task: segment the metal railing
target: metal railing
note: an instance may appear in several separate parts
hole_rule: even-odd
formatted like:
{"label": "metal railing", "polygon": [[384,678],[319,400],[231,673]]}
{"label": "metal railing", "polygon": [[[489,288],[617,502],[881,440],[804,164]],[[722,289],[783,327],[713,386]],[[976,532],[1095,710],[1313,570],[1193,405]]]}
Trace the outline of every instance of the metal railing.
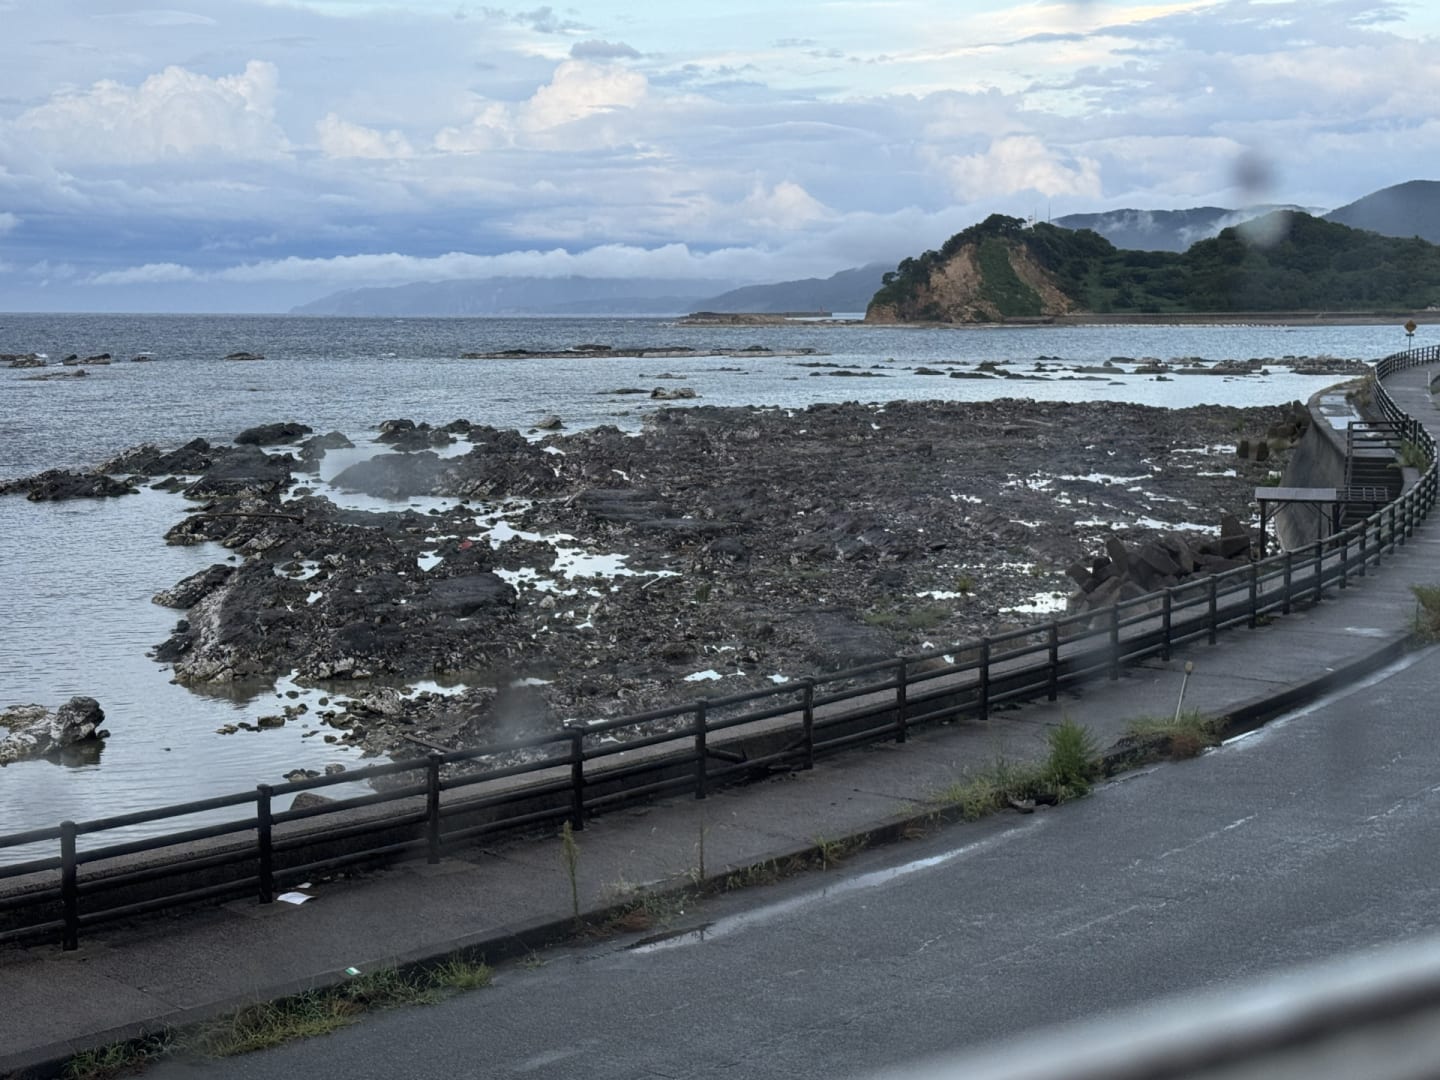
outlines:
{"label": "metal railing", "polygon": [[[248,895],[269,904],[281,888],[347,865],[423,857],[435,863],[449,847],[486,835],[563,822],[583,830],[587,815],[661,794],[689,791],[702,800],[713,786],[762,775],[778,767],[809,769],[821,755],[881,740],[905,741],[911,728],[964,717],[984,719],[1003,702],[1056,698],[1060,688],[1101,676],[1116,680],[1125,664],[1153,656],[1168,660],[1176,645],[1203,639],[1214,645],[1220,632],[1321,600],[1327,589],[1343,589],[1406,542],[1435,505],[1437,490],[1436,443],[1422,425],[1399,409],[1384,388],[1383,378],[1403,368],[1440,361],[1440,346],[1390,356],[1376,364],[1374,404],[1404,437],[1422,448],[1431,463],[1411,490],[1354,525],[1306,547],[1091,611],[939,649],[726,697],[703,699],[470,750],[441,753],[144,811],[0,836],[0,853],[37,844],[57,844],[59,853],[0,867],[0,942],[56,938],[73,950],[82,929],[182,904]],[[243,807],[242,816],[158,836],[82,848],[81,840],[127,827]],[[366,794],[276,811],[276,798],[378,779],[391,786]],[[472,774],[445,775],[444,765],[480,765]]]}

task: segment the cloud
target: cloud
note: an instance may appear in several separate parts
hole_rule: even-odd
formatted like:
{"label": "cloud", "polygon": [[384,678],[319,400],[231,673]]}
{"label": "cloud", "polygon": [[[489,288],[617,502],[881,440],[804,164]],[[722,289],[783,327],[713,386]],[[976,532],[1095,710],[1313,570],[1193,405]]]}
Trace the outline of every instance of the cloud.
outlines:
{"label": "cloud", "polygon": [[18,216],[10,212],[0,212],[0,236],[3,236],[17,228],[21,220]]}
{"label": "cloud", "polygon": [[149,28],[162,28],[186,26],[217,26],[219,21],[211,17],[186,11],[155,9],[129,12],[98,14],[90,17],[97,20],[110,20],[118,22],[126,22]]}
{"label": "cloud", "polygon": [[107,285],[123,285],[171,283],[199,280],[200,275],[191,268],[174,263],[156,263],[97,274],[90,279],[92,284]]}
{"label": "cloud", "polygon": [[513,22],[527,27],[538,33],[550,35],[580,32],[590,29],[587,25],[558,15],[550,6],[546,5],[529,11],[509,12],[503,9],[487,8],[482,9],[483,14],[488,18]]}
{"label": "cloud", "polygon": [[[288,258],[255,262],[199,275],[208,280],[233,283],[320,281],[354,285],[421,280],[449,280],[513,275],[551,278],[571,276],[626,277],[672,276],[682,278],[729,277],[754,254],[727,250],[699,252],[684,244],[672,244],[650,249],[611,243],[572,253],[564,248],[520,250],[490,255],[454,251],[428,258],[394,252],[324,258]],[[184,272],[186,267],[146,266],[99,276],[94,281],[100,284],[119,284],[129,280],[163,280],[167,274]]]}
{"label": "cloud", "polygon": [[570,50],[570,56],[575,59],[600,61],[624,59],[637,59],[641,57],[641,53],[631,46],[622,42],[612,42],[596,39],[591,39],[573,44]]}
{"label": "cloud", "polygon": [[814,198],[801,185],[788,181],[784,181],[767,190],[758,185],[740,205],[740,210],[751,223],[769,229],[791,230],[833,216],[829,208]]}
{"label": "cloud", "polygon": [[566,60],[556,67],[549,81],[538,88],[530,98],[516,105],[492,101],[479,103],[468,125],[443,128],[434,138],[433,145],[439,151],[466,153],[508,146],[539,146],[573,150],[627,142],[627,134],[612,125],[594,124],[588,132],[566,131],[563,136],[551,134],[557,129],[591,120],[602,120],[634,109],[648,100],[649,83],[644,74],[618,66],[597,64],[581,60]]}
{"label": "cloud", "polygon": [[1049,149],[1041,139],[1032,135],[1011,135],[993,140],[987,150],[977,154],[945,157],[939,162],[957,194],[966,201],[1033,191],[1047,196],[1070,195],[1096,199],[1102,195],[1100,164],[1092,158],[1074,157]]}
{"label": "cloud", "polygon": [[387,159],[409,158],[415,153],[404,133],[394,130],[384,132],[343,120],[332,112],[316,123],[316,130],[321,150],[327,156],[332,158]]}
{"label": "cloud", "polygon": [[643,102],[648,92],[648,83],[644,74],[619,67],[572,60],[559,65],[549,83],[538,90],[520,112],[521,125],[531,131],[550,129],[598,114],[633,108]]}
{"label": "cloud", "polygon": [[[228,267],[196,269],[172,263],[155,263],[109,271],[90,277],[89,285],[117,286],[175,282],[207,283],[232,288],[262,286],[307,286],[312,290],[500,276],[708,279],[763,281],[827,275],[835,270],[877,260],[896,263],[933,237],[952,234],[975,220],[974,212],[965,207],[950,207],[931,215],[911,208],[889,215],[866,213],[827,216],[827,228],[797,232],[782,239],[771,230],[761,242],[727,244],[708,249],[681,243],[651,245],[607,243],[580,249],[530,247],[490,254],[456,251],[425,257],[394,251],[372,254],[264,259]],[[774,192],[759,191],[729,210],[775,202]],[[795,197],[783,190],[778,199],[783,205]]]}
{"label": "cloud", "polygon": [[844,0],[823,6],[771,5],[763,28],[692,5],[536,5],[481,9],[479,0],[164,0],[1,3],[5,95],[0,106],[0,208],[20,224],[0,227],[5,260],[24,267],[43,266],[57,296],[68,263],[102,295],[192,296],[289,295],[287,274],[321,289],[335,273],[341,285],[539,265],[601,272],[604,257],[651,274],[763,277],[809,276],[920,251],[992,212],[1031,214],[1052,197],[1054,215],[1120,207],[1243,206],[1232,166],[1248,150],[1263,149],[1274,166],[1274,200],[1334,206],[1392,182],[1432,174],[1440,145],[1440,66],[1432,63],[1440,8],[1380,0],[1125,0],[948,5],[922,20],[901,18],[895,2]]}
{"label": "cloud", "polygon": [[99,81],[85,91],[57,93],[46,103],[22,113],[13,125],[35,147],[62,162],[148,163],[203,155],[245,159],[275,158],[288,152],[288,142],[274,120],[279,73],[273,64],[252,59],[240,75],[211,78],[180,67],[168,67],[133,87],[109,80]]}

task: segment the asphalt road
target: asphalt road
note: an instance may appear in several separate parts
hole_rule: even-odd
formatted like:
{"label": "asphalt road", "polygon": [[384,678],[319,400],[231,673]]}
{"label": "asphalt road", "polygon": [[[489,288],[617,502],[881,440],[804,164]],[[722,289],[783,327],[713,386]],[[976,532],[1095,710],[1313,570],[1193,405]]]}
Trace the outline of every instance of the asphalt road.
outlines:
{"label": "asphalt road", "polygon": [[1440,924],[1440,724],[1440,651],[1431,648],[1382,678],[1187,763],[1151,768],[1104,786],[1090,799],[1027,817],[1009,815],[852,859],[844,868],[715,900],[674,920],[679,928],[709,923],[706,932],[635,949],[633,939],[547,953],[542,964],[506,967],[492,986],[432,1007],[380,1014],[338,1034],[226,1062],[167,1062],[148,1076],[376,1080],[397,1077],[830,1077],[856,1074],[1116,1009],[1146,1006],[1169,994],[1241,984],[1294,965],[1426,934]]}

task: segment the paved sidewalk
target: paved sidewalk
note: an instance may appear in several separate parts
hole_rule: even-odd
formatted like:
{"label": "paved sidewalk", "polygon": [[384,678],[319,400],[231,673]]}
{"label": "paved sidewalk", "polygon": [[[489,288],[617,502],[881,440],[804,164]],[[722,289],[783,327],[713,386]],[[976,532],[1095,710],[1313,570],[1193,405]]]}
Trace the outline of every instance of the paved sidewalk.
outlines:
{"label": "paved sidewalk", "polygon": [[[1377,670],[1407,650],[1415,607],[1411,585],[1440,583],[1440,529],[1432,522],[1345,591],[1330,590],[1321,603],[1256,629],[1228,630],[1214,647],[1201,643],[1179,648],[1169,662],[1153,661],[1128,669],[1118,682],[1098,682],[1049,702],[997,711],[988,723],[965,722],[912,734],[907,744],[881,744],[823,760],[814,769],[715,793],[704,803],[682,796],[592,819],[578,838],[580,907],[594,913],[617,903],[628,889],[680,884],[697,871],[699,837],[704,829],[707,876],[811,851],[819,840],[898,837],[906,823],[924,816],[933,794],[1000,755],[1015,761],[1044,758],[1047,730],[1067,716],[1089,728],[1103,747],[1119,739],[1132,719],[1173,714],[1187,660],[1195,665],[1185,696],[1186,707],[1253,723]],[[410,864],[317,886],[304,906],[237,901],[214,908],[171,913],[86,932],[76,953],[49,946],[0,952],[0,1076],[28,1069],[51,1075],[69,1054],[166,1026],[214,1016],[237,1006],[344,979],[347,966],[366,970],[470,949],[496,960],[556,939],[571,923],[571,897],[557,839],[495,845],[448,858],[437,866]],[[1440,429],[1440,418],[1425,387],[1429,369],[1418,369],[1386,383],[1402,408]]]}

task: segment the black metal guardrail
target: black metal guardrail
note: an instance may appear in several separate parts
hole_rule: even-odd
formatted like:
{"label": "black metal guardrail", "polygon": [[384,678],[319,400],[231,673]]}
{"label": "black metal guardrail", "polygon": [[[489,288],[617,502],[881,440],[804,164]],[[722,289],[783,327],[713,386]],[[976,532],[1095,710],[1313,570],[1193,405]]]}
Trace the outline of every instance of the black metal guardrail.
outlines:
{"label": "black metal guardrail", "polygon": [[[1423,426],[1397,407],[1382,383],[1394,371],[1440,361],[1440,346],[1387,356],[1375,367],[1374,402],[1387,420],[1428,455],[1430,465],[1409,491],[1363,520],[1306,548],[1115,604],[1099,615],[1089,611],[939,649],[727,697],[708,698],[471,750],[442,753],[159,808],[0,836],[0,852],[37,844],[58,844],[57,854],[0,866],[0,942],[60,939],[64,949],[76,949],[81,929],[182,904],[248,895],[269,904],[282,886],[348,865],[423,857],[436,863],[448,847],[489,834],[566,821],[579,831],[588,814],[665,793],[690,790],[702,800],[712,786],[782,767],[810,768],[817,757],[855,745],[886,740],[904,742],[910,728],[963,717],[986,718],[995,706],[1015,700],[1056,699],[1060,687],[1102,675],[1115,680],[1126,663],[1153,656],[1168,659],[1174,646],[1203,638],[1213,645],[1221,631],[1319,600],[1327,588],[1343,588],[1405,542],[1433,508],[1437,497],[1436,443]],[[81,840],[127,827],[244,807],[243,816],[162,835],[81,849]],[[277,797],[388,777],[397,787],[277,812]],[[444,764],[482,762],[482,771],[447,777]],[[763,751],[751,757],[741,737]]]}

